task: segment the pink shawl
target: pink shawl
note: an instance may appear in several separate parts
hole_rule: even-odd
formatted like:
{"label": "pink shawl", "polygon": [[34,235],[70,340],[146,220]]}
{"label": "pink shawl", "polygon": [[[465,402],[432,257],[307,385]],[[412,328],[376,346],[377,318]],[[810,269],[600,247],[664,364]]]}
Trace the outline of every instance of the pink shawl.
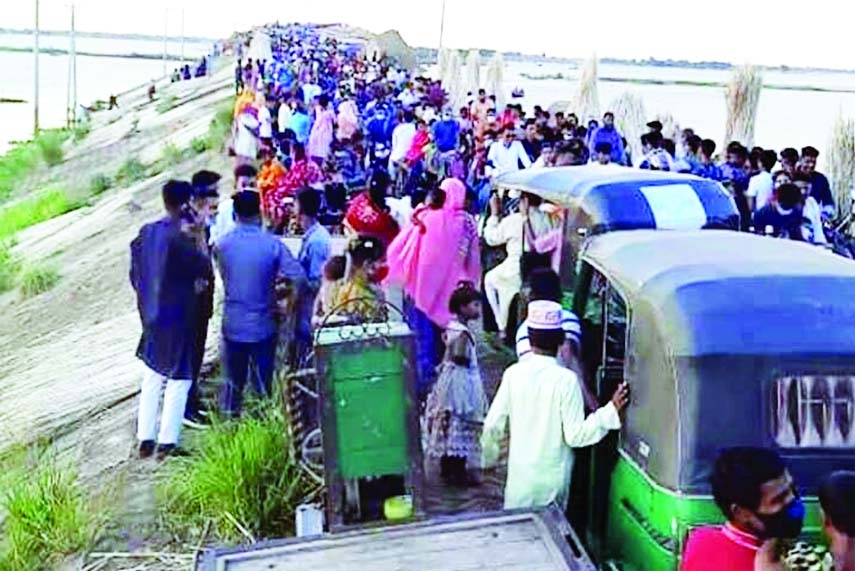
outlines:
{"label": "pink shawl", "polygon": [[337,137],[339,141],[350,139],[355,134],[359,127],[358,109],[356,105],[353,101],[348,99],[342,102],[339,107],[338,118],[338,128]]}
{"label": "pink shawl", "polygon": [[475,220],[465,211],[466,187],[459,179],[445,179],[440,188],[447,194],[443,208],[436,210],[421,206],[413,215],[413,225],[399,233],[389,246],[387,257],[390,271],[388,281],[402,285],[405,294],[412,298],[416,306],[437,326],[445,328],[453,317],[448,307],[451,294],[460,281],[466,280],[479,285],[481,277],[480,256]]}

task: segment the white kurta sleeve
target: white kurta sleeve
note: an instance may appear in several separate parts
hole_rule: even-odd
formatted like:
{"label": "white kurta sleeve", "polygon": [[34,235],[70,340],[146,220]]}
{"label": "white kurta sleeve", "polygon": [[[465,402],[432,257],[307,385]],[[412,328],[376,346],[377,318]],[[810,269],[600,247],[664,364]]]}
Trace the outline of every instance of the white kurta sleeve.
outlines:
{"label": "white kurta sleeve", "polygon": [[562,389],[561,394],[561,414],[564,440],[567,445],[574,448],[586,447],[597,443],[604,438],[610,430],[617,430],[622,426],[617,410],[611,401],[585,418],[584,403],[578,379],[574,373],[568,371],[572,378],[568,376],[568,381]]}
{"label": "white kurta sleeve", "polygon": [[521,142],[517,141],[516,140],[515,144],[517,148],[517,156],[518,160],[523,164],[523,168],[530,168],[532,165],[532,161]]}
{"label": "white kurta sleeve", "polygon": [[498,461],[501,447],[501,443],[504,438],[510,411],[510,398],[507,378],[503,378],[493,402],[485,419],[481,438],[482,454],[482,466],[487,467],[494,466]]}
{"label": "white kurta sleeve", "polygon": [[503,245],[507,242],[507,238],[504,237],[503,228],[500,218],[491,215],[488,219],[484,229],[484,233],[483,235],[486,242],[491,246],[497,247]]}

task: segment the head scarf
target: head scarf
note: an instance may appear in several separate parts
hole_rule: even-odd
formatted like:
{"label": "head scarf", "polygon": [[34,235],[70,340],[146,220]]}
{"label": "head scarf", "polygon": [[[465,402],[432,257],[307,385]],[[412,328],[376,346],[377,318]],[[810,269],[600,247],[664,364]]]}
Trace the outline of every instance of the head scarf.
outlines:
{"label": "head scarf", "polygon": [[439,327],[446,327],[453,317],[448,307],[449,298],[459,281],[479,283],[481,278],[480,257],[475,220],[465,211],[466,187],[459,179],[446,179],[439,187],[447,194],[442,208],[436,210],[423,206],[413,214],[414,224],[398,234],[389,247],[388,255],[389,267],[389,281],[402,284],[405,294],[412,298],[416,307]]}

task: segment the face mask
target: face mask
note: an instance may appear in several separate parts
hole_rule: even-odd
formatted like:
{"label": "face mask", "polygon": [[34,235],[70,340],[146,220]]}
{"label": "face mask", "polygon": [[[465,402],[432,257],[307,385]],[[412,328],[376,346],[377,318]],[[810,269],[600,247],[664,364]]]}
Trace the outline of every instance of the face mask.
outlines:
{"label": "face mask", "polygon": [[795,539],[801,532],[806,511],[802,498],[796,497],[786,506],[778,512],[774,514],[766,515],[757,514],[759,519],[763,522],[765,528],[764,537],[770,539],[774,538],[787,539]]}

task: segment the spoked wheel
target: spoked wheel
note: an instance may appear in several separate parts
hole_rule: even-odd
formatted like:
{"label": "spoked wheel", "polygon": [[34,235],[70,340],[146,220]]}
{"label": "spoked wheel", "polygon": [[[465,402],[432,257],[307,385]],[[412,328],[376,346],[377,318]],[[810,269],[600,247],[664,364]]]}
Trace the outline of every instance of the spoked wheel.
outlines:
{"label": "spoked wheel", "polygon": [[311,431],[303,440],[301,444],[301,464],[306,471],[312,478],[320,483],[324,483],[324,477],[323,473],[324,467],[323,461],[324,455],[322,433],[320,428]]}

